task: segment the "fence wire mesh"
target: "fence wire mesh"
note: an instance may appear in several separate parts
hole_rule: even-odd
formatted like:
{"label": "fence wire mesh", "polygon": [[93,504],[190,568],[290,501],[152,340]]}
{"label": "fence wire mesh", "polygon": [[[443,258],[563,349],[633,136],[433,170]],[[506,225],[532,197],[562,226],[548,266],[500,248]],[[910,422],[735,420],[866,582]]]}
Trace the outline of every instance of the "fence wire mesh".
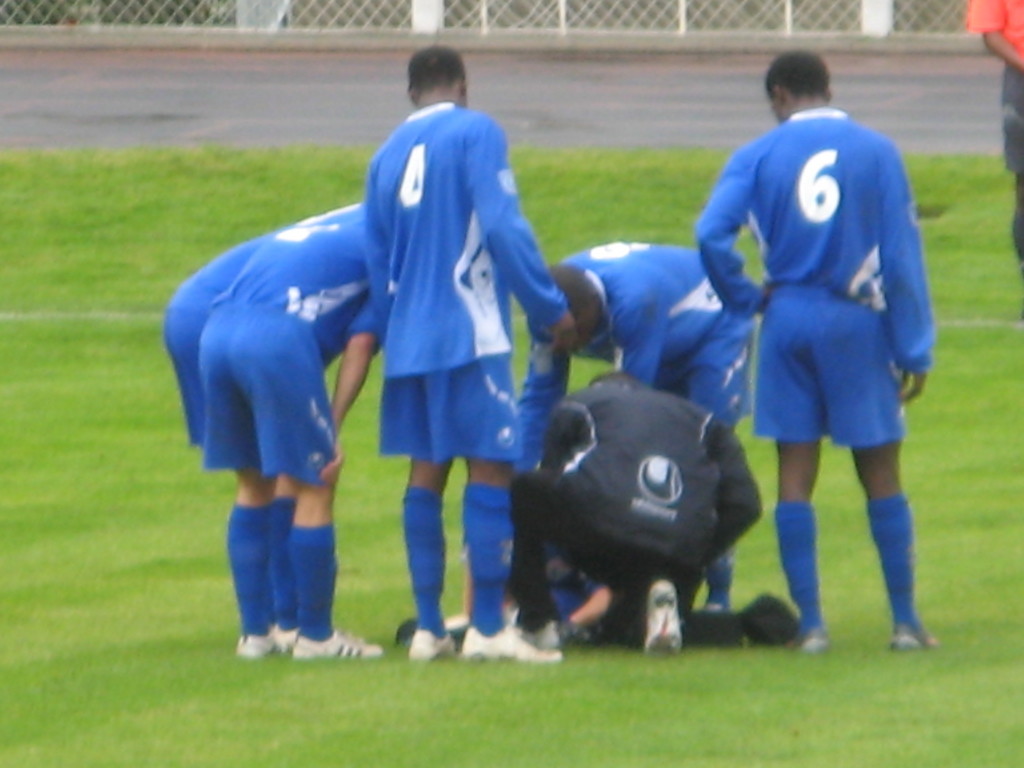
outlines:
{"label": "fence wire mesh", "polygon": [[[444,4],[444,28],[485,32],[506,30],[556,32],[588,31],[678,33],[682,32],[855,33],[861,29],[861,0],[446,0]],[[0,26],[36,26],[82,24],[105,26],[232,27],[273,29],[398,31],[411,29],[413,0],[0,0]],[[893,0],[893,31],[908,34],[962,33],[966,0]]]}

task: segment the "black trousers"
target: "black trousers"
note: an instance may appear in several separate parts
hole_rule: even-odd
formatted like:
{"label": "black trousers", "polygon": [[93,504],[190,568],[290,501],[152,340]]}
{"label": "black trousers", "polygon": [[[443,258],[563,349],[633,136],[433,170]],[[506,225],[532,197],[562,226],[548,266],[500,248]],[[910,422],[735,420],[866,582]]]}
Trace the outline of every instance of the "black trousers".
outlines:
{"label": "black trousers", "polygon": [[549,621],[559,618],[546,578],[545,542],[555,544],[565,552],[572,564],[593,579],[606,585],[617,595],[603,622],[599,641],[638,647],[644,643],[647,593],[652,582],[658,579],[668,579],[676,585],[681,612],[689,612],[701,579],[701,569],[666,558],[662,555],[615,540],[594,530],[584,510],[576,508],[557,487],[557,476],[542,469],[518,475],[513,481],[511,491],[514,543],[509,589],[519,606],[521,627],[535,631]]}

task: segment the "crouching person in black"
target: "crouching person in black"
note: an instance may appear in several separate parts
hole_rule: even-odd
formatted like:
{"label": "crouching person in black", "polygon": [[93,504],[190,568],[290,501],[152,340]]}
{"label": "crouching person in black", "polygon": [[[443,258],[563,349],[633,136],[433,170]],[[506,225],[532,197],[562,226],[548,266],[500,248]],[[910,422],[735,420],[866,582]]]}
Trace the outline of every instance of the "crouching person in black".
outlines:
{"label": "crouching person in black", "polygon": [[690,611],[704,568],[731,547],[761,514],[760,496],[742,447],[731,429],[713,420],[708,413],[676,395],[653,390],[624,373],[602,375],[588,387],[561,400],[549,420],[540,469],[517,475],[512,484],[512,511],[515,534],[509,590],[519,609],[519,625],[534,641],[551,636],[559,616],[545,574],[545,542],[558,546],[578,569],[609,587],[615,597],[601,624],[606,641],[644,648],[649,653],[676,652],[682,645],[681,619]]}

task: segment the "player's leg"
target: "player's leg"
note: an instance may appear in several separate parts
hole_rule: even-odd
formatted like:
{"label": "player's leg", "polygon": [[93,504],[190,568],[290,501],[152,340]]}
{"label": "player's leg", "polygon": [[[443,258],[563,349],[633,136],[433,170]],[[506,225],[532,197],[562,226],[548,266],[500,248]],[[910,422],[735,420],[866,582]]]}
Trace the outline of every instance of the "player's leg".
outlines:
{"label": "player's leg", "polygon": [[549,529],[552,521],[557,519],[567,506],[554,481],[554,475],[544,471],[531,471],[517,475],[512,482],[511,497],[514,538],[509,586],[509,592],[519,608],[518,623],[526,632],[538,633],[551,621],[558,621],[559,613],[549,587],[545,541],[552,541]]}
{"label": "player's leg", "polygon": [[707,586],[707,593],[704,608],[710,611],[728,611],[731,607],[731,589],[734,577],[735,561],[735,548],[730,548],[727,552],[711,563],[704,571],[704,580]]}
{"label": "player's leg", "polygon": [[912,510],[901,488],[899,473],[899,457],[901,442],[897,441],[878,446],[852,450],[858,476],[867,497],[867,509],[871,533],[879,556],[890,605],[894,627],[893,648],[902,650],[935,645],[935,641],[925,632],[916,610],[914,588],[914,528]]}
{"label": "player's leg", "polygon": [[203,466],[209,470],[232,469],[237,475],[237,488],[227,527],[227,550],[241,623],[241,639],[236,650],[244,658],[259,658],[273,651],[274,647],[270,635],[270,612],[271,598],[268,569],[270,541],[270,512],[274,483],[261,472],[258,445],[251,409],[232,366],[238,322],[226,313],[216,313],[206,326],[200,347],[200,362],[204,397],[207,404],[203,432]]}
{"label": "player's leg", "polygon": [[823,641],[825,626],[821,605],[817,555],[817,531],[815,511],[811,499],[818,472],[820,457],[820,442],[787,443],[777,442],[779,499],[775,509],[775,521],[780,558],[791,598],[796,605],[800,616],[801,643],[810,652],[824,650],[828,645]]}
{"label": "player's leg", "polygon": [[791,596],[801,615],[800,648],[811,653],[827,649],[824,620],[821,608],[816,545],[816,515],[811,500],[818,473],[821,437],[825,429],[825,408],[821,398],[818,367],[810,363],[824,322],[815,320],[827,313],[830,300],[823,291],[785,287],[775,291],[767,308],[761,328],[754,423],[756,434],[774,439],[777,447],[779,496],[775,511],[775,521],[780,557]]}
{"label": "player's leg", "polygon": [[244,469],[237,472],[237,493],[227,524],[227,550],[241,623],[241,637],[237,649],[238,655],[247,658],[259,658],[275,650],[271,635],[272,618],[271,613],[272,602],[269,575],[271,504],[274,494],[274,481],[261,475],[258,470]]}
{"label": "player's leg", "polygon": [[[446,567],[446,546],[443,522],[443,497],[451,464],[449,459],[434,460],[431,382],[431,375],[385,379],[381,403],[381,452],[386,455],[405,455],[411,457],[410,473],[403,501],[403,528],[407,562],[417,617],[417,629],[410,644],[410,659],[426,661],[450,655],[454,652],[454,644],[445,627],[441,605]],[[438,429],[443,429],[443,416],[437,416]]]}
{"label": "player's leg", "polygon": [[332,613],[338,568],[333,513],[334,487],[321,481],[321,472],[334,458],[336,438],[319,350],[307,324],[293,316],[258,315],[257,333],[248,334],[239,358],[246,363],[244,377],[256,423],[263,473],[281,478],[284,493],[295,498],[294,519],[288,542],[288,553],[294,573],[298,634],[293,653],[294,658],[349,656],[371,657],[381,655],[381,649],[334,629]]}
{"label": "player's leg", "polygon": [[289,551],[294,571],[297,600],[298,636],[293,653],[295,659],[308,659],[338,657],[353,657],[372,658],[383,655],[382,647],[367,643],[363,639],[334,627],[333,610],[338,570],[338,561],[333,513],[334,487],[290,478],[296,500],[294,525],[289,540]]}
{"label": "player's leg", "polygon": [[836,306],[833,316],[833,346],[842,354],[832,354],[822,368],[826,371],[823,386],[828,396],[829,430],[835,444],[851,447],[858,478],[867,499],[867,511],[874,542],[880,559],[895,626],[921,630],[914,606],[913,571],[913,524],[911,510],[901,487],[899,456],[905,429],[898,377],[893,375],[886,331],[880,314],[848,301]]}
{"label": "player's leg", "polygon": [[463,498],[463,522],[472,586],[471,622],[484,636],[492,636],[504,628],[504,601],[511,564],[512,544],[511,501],[510,490],[512,475],[512,464],[481,459],[471,459],[467,461],[468,479]]}
{"label": "player's leg", "polygon": [[[412,658],[422,655],[418,648],[425,645],[440,647],[438,642],[447,636],[441,602],[445,584],[446,544],[443,523],[443,495],[450,468],[450,462],[439,463],[412,459],[409,480],[403,502],[403,525],[407,559],[416,609],[418,630],[429,632],[432,638],[421,637],[419,643],[414,643]],[[426,655],[434,658],[437,654],[432,651]]]}
{"label": "player's leg", "polygon": [[295,515],[295,496],[283,495],[279,488],[270,509],[271,540],[270,547],[270,575],[273,594],[273,618],[276,632],[282,646],[280,650],[289,650],[293,644],[298,625],[297,608],[297,598],[294,572],[289,551],[289,543]]}

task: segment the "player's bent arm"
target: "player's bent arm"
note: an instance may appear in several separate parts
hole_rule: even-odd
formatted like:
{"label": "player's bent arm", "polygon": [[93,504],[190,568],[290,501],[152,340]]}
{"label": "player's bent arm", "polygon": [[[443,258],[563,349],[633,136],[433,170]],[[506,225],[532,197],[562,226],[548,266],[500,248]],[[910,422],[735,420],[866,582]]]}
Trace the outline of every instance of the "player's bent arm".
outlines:
{"label": "player's bent arm", "polygon": [[594,590],[584,603],[577,608],[567,619],[570,624],[579,627],[588,627],[594,625],[603,618],[610,608],[613,596],[612,589],[603,585]]}
{"label": "player's bent arm", "polygon": [[334,484],[344,462],[345,457],[341,439],[342,427],[347,414],[359,395],[365,383],[373,357],[377,350],[377,340],[374,334],[367,332],[354,334],[345,347],[340,361],[331,403],[333,421],[335,426],[336,441],[335,458],[321,471],[321,478],[325,483]]}
{"label": "player's bent arm", "polygon": [[754,169],[745,168],[741,162],[735,159],[728,164],[696,224],[696,238],[702,263],[716,292],[728,308],[737,314],[751,316],[761,309],[764,302],[763,289],[744,274],[744,257],[733,248],[739,232],[746,222],[750,211],[751,181]]}

